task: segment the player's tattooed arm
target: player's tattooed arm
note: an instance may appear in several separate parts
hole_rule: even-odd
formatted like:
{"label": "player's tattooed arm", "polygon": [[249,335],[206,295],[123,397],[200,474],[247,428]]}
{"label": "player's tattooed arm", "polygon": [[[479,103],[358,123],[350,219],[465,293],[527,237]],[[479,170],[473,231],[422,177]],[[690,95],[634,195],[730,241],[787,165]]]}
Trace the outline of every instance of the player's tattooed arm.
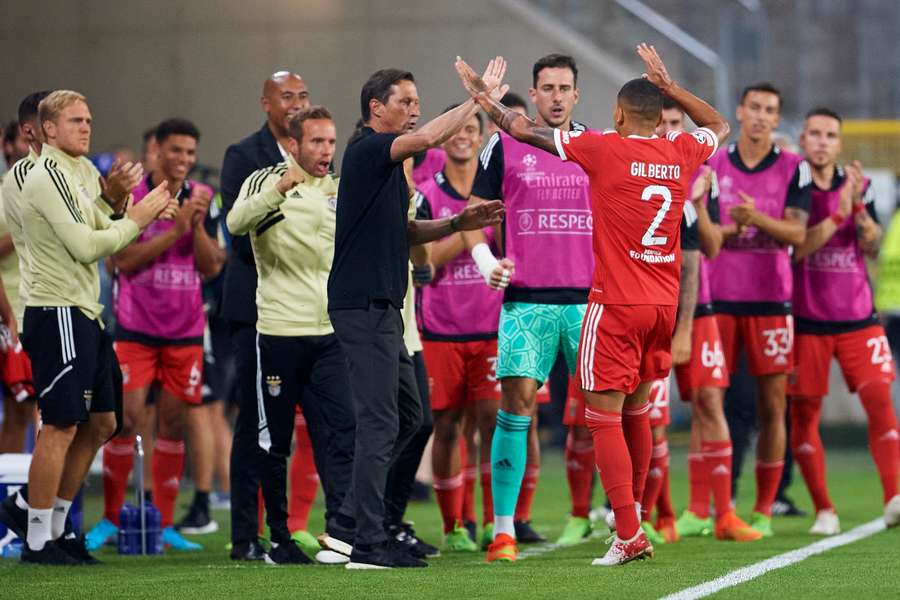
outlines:
{"label": "player's tattooed arm", "polygon": [[489,87],[465,61],[458,57],[455,66],[465,89],[475,101],[500,128],[516,139],[554,154],[556,153],[553,128],[542,127],[524,115],[505,106],[498,99],[503,96],[492,93]]}
{"label": "player's tattooed arm", "polygon": [[697,302],[699,279],[699,250],[685,250],[682,255],[680,278],[679,301],[677,312],[676,325],[672,342],[672,355],[673,363],[677,365],[683,364],[690,361],[693,318]]}
{"label": "player's tattooed arm", "polygon": [[707,203],[714,175],[710,167],[705,165],[701,167],[701,173],[695,181],[691,191],[691,199],[698,216],[698,234],[701,250],[706,258],[713,259],[718,255],[723,244],[725,235],[721,226],[713,221],[708,209]]}
{"label": "player's tattooed arm", "polygon": [[870,215],[867,208],[867,200],[874,205],[874,192],[870,185],[866,187],[863,171],[859,161],[855,160],[844,168],[847,175],[847,183],[851,189],[852,199],[851,199],[858,244],[862,251],[871,258],[875,258],[878,252],[882,235],[882,230],[880,226]]}
{"label": "player's tattooed arm", "polygon": [[730,134],[730,127],[727,120],[709,104],[678,85],[671,77],[654,46],[641,43],[635,48],[638,54],[645,64],[646,71],[643,76],[658,87],[663,93],[682,107],[694,123],[711,131],[717,136],[720,146]]}

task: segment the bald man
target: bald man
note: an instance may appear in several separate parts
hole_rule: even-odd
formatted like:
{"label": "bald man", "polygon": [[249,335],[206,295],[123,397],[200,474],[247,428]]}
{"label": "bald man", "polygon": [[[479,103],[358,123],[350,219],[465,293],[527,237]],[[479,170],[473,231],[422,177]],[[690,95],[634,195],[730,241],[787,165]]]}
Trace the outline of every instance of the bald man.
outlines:
{"label": "bald man", "polygon": [[[264,552],[258,541],[257,492],[259,484],[257,433],[256,372],[256,302],[257,274],[249,236],[233,236],[225,273],[222,307],[222,317],[229,322],[237,376],[239,414],[235,425],[230,474],[231,482],[231,558],[235,560],[263,560]],[[225,217],[232,207],[245,180],[254,171],[278,164],[286,159],[289,138],[288,123],[290,117],[310,105],[309,92],[301,76],[288,71],[277,71],[263,83],[261,106],[267,120],[258,131],[230,146],[226,151],[221,172],[221,192]]]}

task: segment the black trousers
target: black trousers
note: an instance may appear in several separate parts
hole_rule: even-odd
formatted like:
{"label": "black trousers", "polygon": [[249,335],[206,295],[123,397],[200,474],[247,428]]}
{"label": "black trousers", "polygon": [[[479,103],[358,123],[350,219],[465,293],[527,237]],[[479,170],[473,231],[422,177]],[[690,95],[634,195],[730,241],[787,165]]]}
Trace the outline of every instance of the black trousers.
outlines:
{"label": "black trousers", "polygon": [[259,463],[261,454],[258,444],[258,411],[256,397],[256,354],[255,343],[256,333],[255,324],[231,322],[231,339],[234,356],[238,406],[238,412],[233,433],[233,441],[230,465],[231,500],[231,542],[236,545],[256,540],[258,533],[258,491],[260,483]]}
{"label": "black trousers", "polygon": [[[401,453],[389,473],[385,495],[386,525],[399,524],[403,518],[414,486],[415,476],[421,462],[423,453],[433,430],[433,420],[430,401],[427,372],[422,352],[416,352],[412,357],[414,376],[423,415],[422,423]],[[400,396],[413,394],[413,389],[408,389],[408,376],[404,377],[402,370],[406,368],[401,356]],[[405,398],[401,403],[411,401]],[[406,354],[405,348],[400,354]]]}
{"label": "black trousers", "polygon": [[[384,497],[389,471],[422,423],[422,410],[414,378],[411,359],[405,352],[402,336],[403,326],[399,310],[385,302],[372,302],[367,309],[346,309],[330,311],[331,322],[349,362],[356,430],[352,484],[340,509],[339,523],[355,522],[354,545],[377,545],[386,540]],[[404,386],[411,391],[403,395],[399,394],[401,375],[405,380]],[[401,369],[401,363],[408,365]]]}
{"label": "black trousers", "polygon": [[287,525],[287,459],[291,451],[296,406],[300,403],[310,434],[314,456],[326,498],[326,507],[333,512],[338,509],[350,484],[353,464],[354,424],[347,361],[335,335],[295,337],[258,334],[256,344],[258,362],[256,395],[259,418],[257,442],[261,450],[261,481],[269,527],[273,543],[289,542],[290,534]]}

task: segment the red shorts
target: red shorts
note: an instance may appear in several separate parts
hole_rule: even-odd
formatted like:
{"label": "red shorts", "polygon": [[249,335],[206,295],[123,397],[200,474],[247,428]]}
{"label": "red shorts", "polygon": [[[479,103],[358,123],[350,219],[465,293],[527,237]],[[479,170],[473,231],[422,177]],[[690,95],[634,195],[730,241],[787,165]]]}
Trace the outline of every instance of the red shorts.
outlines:
{"label": "red shorts", "polygon": [[737,363],[736,358],[741,347],[745,348],[750,373],[755,376],[790,373],[793,367],[793,317],[788,315],[742,316],[717,314],[716,318],[721,338],[725,361],[731,373],[735,372]]}
{"label": "red shorts", "polygon": [[644,381],[666,378],[671,367],[671,343],[675,322],[676,306],[640,305],[602,305],[590,302],[586,312],[579,350],[579,374],[585,390],[598,391],[616,390],[630,394]]}
{"label": "red shorts", "polygon": [[649,392],[649,402],[651,407],[649,415],[651,427],[667,426],[671,423],[669,405],[670,395],[670,380],[668,376],[666,378],[654,380],[651,385]]}
{"label": "red shorts", "polygon": [[163,389],[174,397],[192,404],[200,404],[202,399],[202,378],[203,350],[202,345],[180,345],[158,346],[145,345],[137,342],[119,341],[114,345],[123,375],[123,388],[126,393],[151,385],[154,381],[159,381]]}
{"label": "red shorts", "polygon": [[0,334],[0,372],[4,386],[16,401],[20,402],[36,395],[33,386],[33,379],[30,359],[22,347],[21,342],[12,347],[8,331],[4,326]]}
{"label": "red shorts", "polygon": [[689,362],[675,367],[677,383],[682,401],[690,402],[693,392],[703,388],[728,388],[730,382],[728,372],[725,366],[725,360],[716,317],[712,315],[696,317],[693,321],[691,355]]}
{"label": "red shorts", "polygon": [[563,418],[563,424],[567,426],[587,426],[585,418],[585,401],[583,392],[576,376],[570,376],[568,383],[566,403]]}
{"label": "red shorts", "polygon": [[500,400],[500,384],[496,377],[497,339],[486,340],[466,342],[438,341],[423,341],[423,349],[428,375],[432,410],[458,409],[476,400]]}
{"label": "red shorts", "polygon": [[544,381],[542,386],[537,390],[535,398],[536,404],[540,405],[543,404],[549,404],[551,401],[550,387],[550,383],[549,379]]}
{"label": "red shorts", "polygon": [[880,325],[873,325],[862,329],[845,333],[825,335],[798,334],[796,338],[796,369],[789,379],[788,391],[789,395],[819,397],[825,396],[829,390],[829,372],[832,356],[837,359],[850,392],[856,392],[862,384],[873,381],[894,381],[895,373],[891,350],[883,329]]}

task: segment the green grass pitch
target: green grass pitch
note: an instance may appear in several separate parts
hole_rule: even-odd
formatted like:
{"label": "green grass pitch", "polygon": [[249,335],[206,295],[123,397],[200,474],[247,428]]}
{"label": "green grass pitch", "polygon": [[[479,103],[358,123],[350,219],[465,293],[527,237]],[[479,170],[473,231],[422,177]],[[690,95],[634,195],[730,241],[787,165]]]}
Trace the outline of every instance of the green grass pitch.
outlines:
{"label": "green grass pitch", "polygon": [[[226,553],[228,514],[215,512],[221,527],[219,533],[191,538],[205,545],[202,552],[154,557],[119,557],[111,546],[98,554],[105,564],[90,568],[35,568],[0,559],[0,598],[15,600],[34,598],[45,600],[58,598],[149,599],[156,600],[216,598],[332,598],[336,599],[419,598],[497,599],[554,598],[569,600],[577,598],[657,598],[715,578],[735,569],[817,541],[806,533],[812,518],[775,518],[776,537],[749,545],[694,538],[659,547],[653,560],[607,569],[589,566],[591,559],[605,552],[603,537],[595,537],[580,546],[535,555],[512,565],[485,565],[482,553],[447,555],[431,560],[429,569],[363,572],[323,566],[279,567],[231,562]],[[900,530],[889,530],[718,593],[717,597],[764,598],[900,598]],[[865,451],[830,452],[829,473],[832,494],[846,531],[881,515],[881,495],[876,473]],[[533,524],[551,541],[560,533],[569,505],[561,455],[547,453],[533,510]],[[440,541],[440,519],[435,503],[412,504],[409,514],[423,540]],[[676,450],[672,458],[673,498],[679,511],[687,499],[685,452]],[[87,499],[86,524],[95,523],[102,509],[99,480],[94,480]],[[745,518],[752,505],[752,465],[742,481],[738,509]],[[798,474],[790,491],[803,509],[812,510]],[[312,529],[323,520],[319,500],[311,518]]]}

